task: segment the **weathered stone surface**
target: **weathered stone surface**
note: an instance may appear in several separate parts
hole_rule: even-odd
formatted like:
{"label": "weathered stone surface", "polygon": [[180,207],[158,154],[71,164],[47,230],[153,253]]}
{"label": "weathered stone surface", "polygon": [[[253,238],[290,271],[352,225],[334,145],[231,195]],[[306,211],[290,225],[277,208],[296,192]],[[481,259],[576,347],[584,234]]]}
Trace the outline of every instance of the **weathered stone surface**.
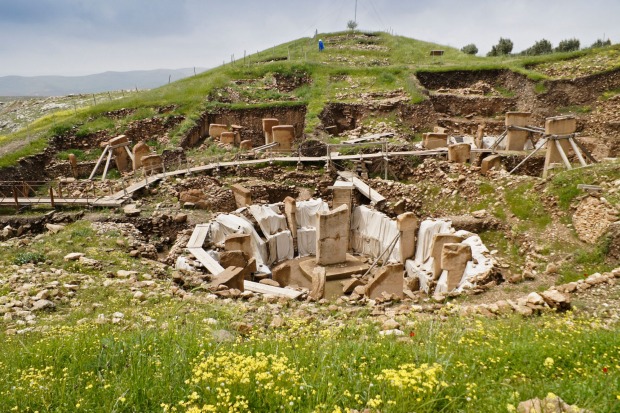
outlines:
{"label": "weathered stone surface", "polygon": [[424,136],[424,147],[427,149],[433,149],[447,147],[448,145],[447,141],[448,137],[446,133],[425,133]]}
{"label": "weathered stone surface", "polygon": [[583,409],[573,405],[569,405],[559,397],[551,393],[549,393],[543,400],[536,398],[525,401],[519,403],[517,409],[517,413],[594,413],[588,410]]}
{"label": "weathered stone surface", "polygon": [[226,251],[241,251],[246,254],[247,258],[253,257],[254,253],[252,248],[252,244],[251,235],[247,234],[231,234],[226,237],[224,244]]}
{"label": "weathered stone surface", "polygon": [[491,155],[484,158],[481,163],[481,174],[487,174],[491,170],[500,170],[502,165],[501,159],[502,161],[501,155],[495,154],[496,155]]}
{"label": "weathered stone surface", "polygon": [[[112,150],[117,168],[121,172],[126,172],[129,168],[129,161],[130,159],[126,149],[126,147],[119,147]],[[127,143],[129,142],[128,138],[124,135],[120,135],[110,140],[109,143],[110,146],[115,146],[121,144]]]}
{"label": "weathered stone surface", "polygon": [[253,146],[252,145],[252,141],[250,140],[241,140],[239,146],[240,150],[244,150],[247,151],[252,150]]}
{"label": "weathered stone surface", "polygon": [[293,238],[297,238],[297,233],[296,212],[297,214],[296,200],[288,195],[284,200],[284,212],[287,220],[287,224]]}
{"label": "weathered stone surface", "polygon": [[271,270],[272,272],[272,279],[277,282],[281,286],[285,286],[289,285],[291,273],[291,265],[287,262],[283,262]]}
{"label": "weathered stone surface", "polygon": [[219,253],[220,265],[225,268],[232,267],[236,267],[245,268],[248,263],[248,257],[243,251],[239,250],[226,250]]}
{"label": "weathered stone surface", "polygon": [[61,231],[65,228],[65,226],[60,224],[56,224],[46,223],[45,226],[51,233],[57,233]]}
{"label": "weathered stone surface", "polygon": [[607,203],[602,202],[598,197],[590,196],[581,200],[577,207],[572,219],[573,224],[579,238],[584,241],[590,244],[594,244],[599,240],[601,236],[605,234],[613,222],[617,221],[616,209]]}
{"label": "weathered stone surface", "polygon": [[544,301],[551,307],[563,311],[570,309],[571,303],[570,296],[562,293],[556,290],[547,290],[540,294]]}
{"label": "weathered stone surface", "polygon": [[431,247],[431,257],[433,257],[433,276],[435,280],[440,276],[442,271],[441,260],[443,245],[447,243],[460,243],[462,240],[462,238],[451,234],[437,234],[433,236],[433,241]]}
{"label": "weathered stone surface", "polygon": [[230,288],[235,288],[241,291],[244,291],[244,268],[240,267],[228,267],[213,280],[211,284],[215,286],[224,285]]}
{"label": "weathered stone surface", "polygon": [[235,139],[235,133],[233,132],[222,132],[220,136],[220,141],[223,145],[224,144],[234,145]]}
{"label": "weathered stone surface", "polygon": [[351,278],[346,280],[340,281],[342,285],[342,292],[345,294],[350,294],[354,291],[356,287],[365,285],[359,279],[355,278]]}
{"label": "weathered stone surface", "polygon": [[294,126],[290,125],[280,125],[272,127],[272,134],[273,142],[280,144],[271,150],[275,152],[288,153],[292,151],[292,146],[294,141],[295,135],[295,131]]}
{"label": "weathered stone surface", "polygon": [[71,152],[68,156],[68,160],[71,168],[72,177],[77,178],[78,168],[78,164],[76,156],[72,153]]}
{"label": "weathered stone surface", "polygon": [[351,211],[352,205],[352,195],[354,187],[352,183],[347,182],[337,181],[334,186],[332,190],[332,208],[335,209],[342,205],[346,205]]}
{"label": "weathered stone surface", "polygon": [[312,287],[309,296],[315,300],[318,300],[324,297],[325,293],[326,278],[325,269],[321,267],[316,267],[313,275],[312,276]]}
{"label": "weathered stone surface", "polygon": [[577,125],[575,117],[571,116],[559,116],[557,117],[551,117],[546,119],[545,126],[545,134],[550,135],[567,135],[575,133]]}
{"label": "weathered stone surface", "polygon": [[133,147],[132,152],[134,157],[133,162],[133,170],[135,171],[142,167],[142,158],[149,155],[151,151],[148,145],[144,142],[139,142]]}
{"label": "weathered stone surface", "polygon": [[370,299],[376,299],[382,297],[384,293],[390,294],[402,299],[404,295],[403,289],[404,285],[404,265],[399,263],[399,264],[388,265],[378,271],[366,286],[365,293]]}
{"label": "weathered stone surface", "polygon": [[461,163],[465,163],[469,161],[471,153],[471,146],[467,143],[461,143],[459,144],[453,144],[448,147],[448,159],[450,162]]}
{"label": "weathered stone surface", "polygon": [[[530,132],[518,130],[512,130],[508,128],[506,139],[506,150],[519,151],[523,151]],[[505,116],[505,123],[507,127],[514,126],[524,127],[531,123],[531,112],[507,112]]]}
{"label": "weathered stone surface", "polygon": [[318,265],[328,265],[341,263],[346,261],[346,255],[349,244],[349,232],[350,212],[346,205],[342,205],[332,211],[319,213],[317,221],[318,221],[316,236],[316,261]]}
{"label": "weathered stone surface", "polygon": [[161,155],[155,154],[151,154],[142,158],[142,166],[144,170],[145,174],[152,174],[157,173],[163,171],[163,161]]}
{"label": "weathered stone surface", "polygon": [[407,212],[397,216],[397,227],[400,233],[399,245],[400,255],[400,262],[404,264],[406,260],[412,258],[415,253],[415,245],[416,235],[418,228],[418,219],[413,212]]}
{"label": "weathered stone surface", "polygon": [[251,191],[239,184],[233,184],[231,188],[238,208],[246,207],[252,204]]}
{"label": "weathered stone surface", "polygon": [[222,133],[227,131],[228,129],[227,125],[221,124],[210,124],[209,127],[209,135],[210,137],[215,139],[219,139]]}
{"label": "weathered stone surface", "polygon": [[457,243],[447,243],[443,245],[441,256],[441,269],[448,271],[447,280],[447,291],[449,292],[455,289],[460,283],[468,262],[472,259],[472,251],[469,245]]}
{"label": "weathered stone surface", "polygon": [[125,216],[130,217],[136,217],[140,215],[141,211],[142,210],[138,208],[136,204],[129,204],[125,206],[124,205],[123,210]]}
{"label": "weathered stone surface", "polygon": [[272,128],[275,126],[279,125],[279,120],[274,118],[266,118],[262,120],[262,122],[263,130],[265,138],[265,144],[269,144],[269,143],[273,142],[272,132]]}
{"label": "weathered stone surface", "polygon": [[76,261],[78,260],[85,255],[84,253],[74,252],[72,253],[70,253],[64,256],[64,261]]}

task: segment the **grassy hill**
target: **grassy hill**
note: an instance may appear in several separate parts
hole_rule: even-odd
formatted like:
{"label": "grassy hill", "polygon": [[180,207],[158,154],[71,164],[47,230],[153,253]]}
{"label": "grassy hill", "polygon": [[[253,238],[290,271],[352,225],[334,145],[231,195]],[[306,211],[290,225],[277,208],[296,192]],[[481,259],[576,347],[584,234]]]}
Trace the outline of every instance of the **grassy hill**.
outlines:
{"label": "grassy hill", "polygon": [[[341,32],[321,35],[326,45],[325,52],[319,53],[315,39],[303,38],[265,50],[205,72],[156,89],[134,94],[127,98],[107,101],[78,110],[65,110],[43,116],[19,132],[0,137],[0,167],[12,165],[21,157],[42,151],[51,136],[61,134],[76,126],[81,132],[105,129],[122,131],[128,119],[118,118],[111,122],[102,116],[107,112],[123,109],[139,109],[140,116],[132,113],[132,119],[151,116],[156,108],[173,105],[174,109],[164,116],[182,116],[186,119],[171,132],[171,144],[176,145],[184,134],[195,125],[197,119],[208,109],[217,107],[238,108],[301,105],[307,106],[306,131],[312,131],[319,123],[318,117],[327,102],[349,102],[357,97],[355,92],[378,93],[393,90],[402,90],[412,103],[422,102],[425,98],[413,76],[417,71],[437,71],[507,69],[524,74],[533,79],[560,78],[571,72],[571,67],[579,67],[579,73],[591,74],[619,67],[618,47],[534,57],[511,56],[497,57],[482,57],[467,55],[453,48],[384,33]],[[283,90],[271,87],[277,78],[283,78],[294,84],[291,89]],[[430,50],[444,49],[444,56],[430,56]],[[11,151],[1,149],[8,144]]]}

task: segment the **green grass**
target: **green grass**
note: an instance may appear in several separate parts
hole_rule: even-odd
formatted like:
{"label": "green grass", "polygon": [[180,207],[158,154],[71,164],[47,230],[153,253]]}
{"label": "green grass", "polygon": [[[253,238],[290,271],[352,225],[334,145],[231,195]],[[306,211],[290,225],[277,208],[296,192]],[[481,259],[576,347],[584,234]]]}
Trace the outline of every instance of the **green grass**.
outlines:
{"label": "green grass", "polygon": [[[620,377],[620,349],[615,332],[592,320],[571,316],[550,315],[525,323],[520,319],[481,320],[452,318],[444,322],[419,318],[414,315],[400,317],[400,322],[407,323],[405,340],[380,336],[372,321],[345,320],[327,325],[318,320],[289,317],[284,328],[255,328],[250,335],[233,334],[233,342],[217,342],[212,331],[228,328],[233,321],[245,318],[243,306],[223,307],[218,303],[185,309],[168,301],[158,310],[145,309],[129,313],[117,324],[95,322],[96,316],[88,316],[78,325],[52,327],[44,333],[31,333],[18,337],[0,335],[3,350],[0,354],[0,409],[20,411],[160,412],[165,411],[244,411],[331,412],[351,409],[390,412],[435,412],[440,411],[495,412],[508,411],[520,401],[554,392],[572,404],[598,412],[614,412],[620,407],[616,383]],[[272,316],[267,313],[261,322],[268,325]],[[215,325],[204,323],[205,318],[217,320]]]}
{"label": "green grass", "polygon": [[539,229],[543,228],[551,222],[551,218],[548,212],[546,211],[537,191],[534,190],[532,183],[525,183],[506,190],[505,195],[506,205],[515,216],[521,220]]}

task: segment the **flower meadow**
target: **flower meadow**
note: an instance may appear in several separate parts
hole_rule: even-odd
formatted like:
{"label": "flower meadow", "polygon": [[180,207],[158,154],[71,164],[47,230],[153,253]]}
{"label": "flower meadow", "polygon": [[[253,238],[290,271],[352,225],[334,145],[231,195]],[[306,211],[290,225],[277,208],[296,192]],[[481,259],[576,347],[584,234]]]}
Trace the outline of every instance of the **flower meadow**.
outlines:
{"label": "flower meadow", "polygon": [[[95,317],[70,324],[51,323],[43,331],[0,337],[0,412],[348,412],[352,410],[379,412],[512,412],[520,401],[553,393],[572,404],[598,412],[620,412],[620,335],[615,324],[573,314],[548,314],[532,319],[512,318],[493,319],[431,316],[409,313],[397,317],[407,335],[381,336],[377,322],[365,312],[330,311],[319,305],[309,314],[295,308],[307,304],[293,303],[280,314],[285,324],[272,328],[269,303],[264,311],[249,310],[241,304],[216,302],[180,310],[171,302],[152,309],[136,309],[119,324],[102,323]],[[234,323],[248,318],[251,313],[262,314],[243,335],[233,328]]]}

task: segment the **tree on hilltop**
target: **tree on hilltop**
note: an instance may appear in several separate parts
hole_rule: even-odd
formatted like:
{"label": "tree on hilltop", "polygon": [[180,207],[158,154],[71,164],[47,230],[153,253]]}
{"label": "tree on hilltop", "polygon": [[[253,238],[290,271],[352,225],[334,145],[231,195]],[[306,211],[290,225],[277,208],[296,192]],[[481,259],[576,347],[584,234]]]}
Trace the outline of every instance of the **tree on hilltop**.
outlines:
{"label": "tree on hilltop", "polygon": [[478,53],[478,49],[476,45],[472,43],[470,43],[462,48],[461,51],[464,53],[472,55],[476,55]]}
{"label": "tree on hilltop", "polygon": [[511,53],[513,48],[513,43],[510,39],[506,38],[500,38],[497,45],[493,46],[490,52],[487,53],[487,56],[496,56],[507,55]]}
{"label": "tree on hilltop", "polygon": [[568,52],[575,51],[579,50],[580,46],[580,42],[577,38],[574,38],[570,39],[566,39],[561,41],[558,46],[555,50],[557,52]]}
{"label": "tree on hilltop", "polygon": [[551,42],[545,39],[537,41],[534,45],[520,53],[522,54],[527,55],[538,55],[549,54],[553,52],[553,48]]}

